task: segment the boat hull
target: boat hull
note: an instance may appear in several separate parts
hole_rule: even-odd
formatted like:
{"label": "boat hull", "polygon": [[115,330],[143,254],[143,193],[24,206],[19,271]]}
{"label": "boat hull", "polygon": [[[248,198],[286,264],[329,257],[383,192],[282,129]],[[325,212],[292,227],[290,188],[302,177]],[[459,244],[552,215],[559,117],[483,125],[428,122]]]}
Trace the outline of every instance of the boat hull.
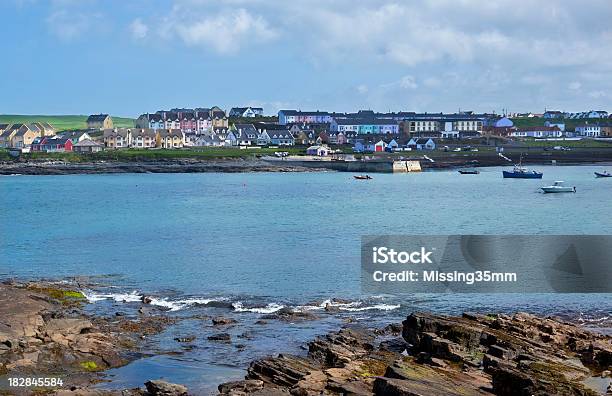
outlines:
{"label": "boat hull", "polygon": [[570,193],[575,192],[575,188],[573,187],[541,187],[544,193]]}
{"label": "boat hull", "polygon": [[510,178],[531,179],[541,179],[543,175],[543,173],[539,172],[521,172],[503,171],[503,178]]}
{"label": "boat hull", "polygon": [[460,171],[462,170],[458,171],[459,173],[464,175],[469,174],[478,174],[481,172],[477,171]]}
{"label": "boat hull", "polygon": [[596,177],[601,178],[608,177],[612,177],[612,174],[596,172],[594,172]]}

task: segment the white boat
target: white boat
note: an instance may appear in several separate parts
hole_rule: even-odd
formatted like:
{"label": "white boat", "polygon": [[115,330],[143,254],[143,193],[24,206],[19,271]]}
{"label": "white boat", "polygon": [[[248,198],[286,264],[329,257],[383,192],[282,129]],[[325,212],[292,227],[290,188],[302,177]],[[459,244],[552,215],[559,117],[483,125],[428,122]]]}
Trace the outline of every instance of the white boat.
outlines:
{"label": "white boat", "polygon": [[553,185],[549,186],[541,187],[544,193],[552,193],[571,192],[576,192],[576,187],[573,187],[565,186],[563,181],[555,181]]}

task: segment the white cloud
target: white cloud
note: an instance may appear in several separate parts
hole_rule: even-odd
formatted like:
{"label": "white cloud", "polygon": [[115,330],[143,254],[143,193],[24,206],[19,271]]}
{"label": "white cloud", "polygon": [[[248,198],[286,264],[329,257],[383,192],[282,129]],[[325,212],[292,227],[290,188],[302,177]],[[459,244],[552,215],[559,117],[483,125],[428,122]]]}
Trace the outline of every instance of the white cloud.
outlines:
{"label": "white cloud", "polygon": [[574,81],[568,84],[568,89],[574,91],[581,90],[579,89],[583,86],[582,85],[581,83],[577,81]]}
{"label": "white cloud", "polygon": [[133,20],[129,27],[131,33],[133,38],[138,39],[142,39],[146,38],[149,29],[147,25],[143,23],[141,19],[139,18],[135,18],[137,19]]}
{"label": "white cloud", "polygon": [[361,84],[356,87],[358,93],[363,94],[367,93],[369,89],[368,90],[368,86],[364,84]]}
{"label": "white cloud", "polygon": [[608,96],[609,95],[605,92],[600,90],[596,90],[588,93],[589,97],[596,99],[604,98]]}
{"label": "white cloud", "polygon": [[58,10],[53,12],[47,17],[46,22],[48,27],[52,33],[61,39],[69,41],[77,38],[81,36],[90,29],[94,19],[98,18],[100,15],[89,15],[79,12],[71,12],[67,10]]}
{"label": "white cloud", "polygon": [[261,16],[251,14],[248,10],[241,8],[234,10],[223,10],[212,15],[210,13],[186,12],[181,8],[175,8],[173,14],[163,22],[164,27],[160,33],[163,38],[179,37],[185,44],[192,46],[201,46],[210,48],[219,53],[224,54],[237,53],[243,46],[255,43],[263,43],[274,39],[278,36],[278,32],[270,26],[266,19]]}

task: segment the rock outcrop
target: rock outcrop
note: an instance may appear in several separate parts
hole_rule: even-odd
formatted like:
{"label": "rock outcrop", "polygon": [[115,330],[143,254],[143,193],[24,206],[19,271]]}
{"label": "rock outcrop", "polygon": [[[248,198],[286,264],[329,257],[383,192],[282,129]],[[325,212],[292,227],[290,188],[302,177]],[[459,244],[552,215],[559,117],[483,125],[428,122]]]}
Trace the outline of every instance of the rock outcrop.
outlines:
{"label": "rock outcrop", "polygon": [[[86,386],[98,380],[98,373],[106,369],[122,366],[137,357],[137,344],[143,333],[151,334],[164,328],[164,317],[149,316],[138,319],[123,317],[104,318],[85,315],[79,307],[87,301],[80,292],[70,289],[64,284],[34,282],[18,284],[0,284],[0,375],[16,376],[43,376],[47,373],[54,377],[60,375],[68,386]],[[84,394],[97,391],[78,388],[75,392]]]}
{"label": "rock outcrop", "polygon": [[[250,366],[245,380],[219,385],[220,395],[337,395],[434,396],[441,395],[595,395],[605,393],[605,389],[594,388],[590,379],[609,375],[612,342],[610,337],[593,333],[577,326],[551,318],[542,318],[520,312],[512,316],[465,314],[461,317],[451,317],[422,313],[413,313],[400,326],[390,326],[382,331],[353,328],[346,328],[309,342],[307,356],[296,356],[283,354],[254,361]],[[393,337],[400,329],[402,338]]]}

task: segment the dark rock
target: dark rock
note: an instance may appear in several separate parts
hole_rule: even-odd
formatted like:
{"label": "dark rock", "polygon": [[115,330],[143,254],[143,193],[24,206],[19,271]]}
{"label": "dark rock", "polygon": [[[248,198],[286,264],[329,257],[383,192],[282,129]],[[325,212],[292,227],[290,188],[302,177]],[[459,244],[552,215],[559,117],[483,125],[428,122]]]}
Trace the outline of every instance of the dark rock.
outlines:
{"label": "dark rock", "polygon": [[151,396],[185,396],[188,394],[188,390],[184,385],[175,384],[160,380],[153,380],[145,382],[145,386],[147,390]]}
{"label": "dark rock", "polygon": [[222,326],[229,325],[237,323],[236,319],[219,316],[217,317],[212,318],[212,322],[214,326]]}
{"label": "dark rock", "polygon": [[234,392],[239,391],[247,393],[251,393],[258,390],[262,389],[264,385],[263,381],[259,380],[243,380],[241,381],[235,381],[223,383],[218,386],[219,393],[223,394],[227,394],[233,391]]}
{"label": "dark rock", "polygon": [[309,343],[309,349],[308,356],[330,367],[342,367],[342,365],[355,359],[366,355],[373,350],[374,335],[371,332],[364,330],[343,329],[338,332],[330,333],[323,337],[319,337],[313,341]]}
{"label": "dark rock", "polygon": [[298,321],[309,320],[313,320],[317,319],[317,316],[309,312],[295,311],[287,307],[285,307],[272,314],[262,315],[260,319],[269,320],[279,320],[291,322]]}
{"label": "dark rock", "polygon": [[307,359],[291,355],[282,354],[275,358],[271,357],[258,360],[252,362],[248,369],[247,379],[255,379],[263,381],[265,383],[274,384],[278,386],[292,387],[312,372],[317,370],[318,366],[313,362]]}
{"label": "dark rock", "polygon": [[149,304],[153,301],[152,297],[148,296],[142,296],[141,298],[141,302],[145,304]]}
{"label": "dark rock", "polygon": [[379,346],[380,349],[383,350],[399,353],[403,353],[404,351],[409,350],[410,346],[403,338],[399,337],[382,341]]}
{"label": "dark rock", "polygon": [[213,341],[223,342],[227,342],[227,343],[231,342],[231,335],[227,333],[219,333],[210,336],[206,339]]}

